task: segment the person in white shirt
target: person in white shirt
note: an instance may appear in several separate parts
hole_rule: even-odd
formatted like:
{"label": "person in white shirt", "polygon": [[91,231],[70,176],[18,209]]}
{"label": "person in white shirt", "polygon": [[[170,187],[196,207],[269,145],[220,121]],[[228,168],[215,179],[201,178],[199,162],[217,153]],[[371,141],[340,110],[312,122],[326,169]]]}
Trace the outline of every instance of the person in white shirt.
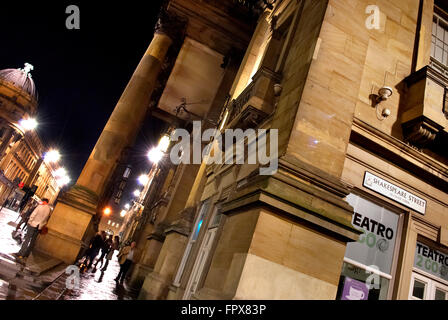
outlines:
{"label": "person in white shirt", "polygon": [[51,212],[51,208],[48,204],[48,199],[44,198],[42,201],[31,214],[28,221],[27,228],[27,233],[25,239],[19,252],[13,255],[20,260],[26,259],[30,254],[33,249],[38,235],[40,230],[47,224]]}

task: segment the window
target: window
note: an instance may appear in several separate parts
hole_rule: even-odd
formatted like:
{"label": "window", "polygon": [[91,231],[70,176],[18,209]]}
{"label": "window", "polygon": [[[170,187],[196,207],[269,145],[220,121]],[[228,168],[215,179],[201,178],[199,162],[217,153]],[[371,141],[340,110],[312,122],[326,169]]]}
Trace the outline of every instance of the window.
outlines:
{"label": "window", "polygon": [[358,242],[352,242],[347,244],[340,280],[338,288],[337,298],[343,300],[386,300],[390,294],[390,289],[393,277],[393,266],[398,245],[399,215],[383,207],[354,194],[350,194],[346,199],[349,204],[354,208],[352,223],[354,227],[363,232],[360,236]]}
{"label": "window", "polygon": [[211,200],[208,199],[203,202],[201,206],[195,222],[192,234],[187,245],[182,259],[177,272],[176,276],[174,280],[174,285],[180,285],[180,281],[186,264],[193,246],[196,241],[203,223],[205,216],[209,210]]}
{"label": "window", "polygon": [[448,286],[432,279],[431,278],[415,272],[413,272],[411,279],[411,285],[409,299],[412,300],[448,300]]}
{"label": "window", "polygon": [[409,297],[412,300],[448,300],[448,252],[441,251],[427,240],[424,243],[417,240],[415,254],[413,271],[411,281],[411,287]]}
{"label": "window", "polygon": [[131,169],[128,167],[127,167],[124,172],[123,176],[124,178],[128,178],[131,172]]}
{"label": "window", "polygon": [[448,66],[448,22],[440,16],[438,14],[434,14],[433,21],[432,29],[431,52],[431,56],[436,60],[446,66]]}

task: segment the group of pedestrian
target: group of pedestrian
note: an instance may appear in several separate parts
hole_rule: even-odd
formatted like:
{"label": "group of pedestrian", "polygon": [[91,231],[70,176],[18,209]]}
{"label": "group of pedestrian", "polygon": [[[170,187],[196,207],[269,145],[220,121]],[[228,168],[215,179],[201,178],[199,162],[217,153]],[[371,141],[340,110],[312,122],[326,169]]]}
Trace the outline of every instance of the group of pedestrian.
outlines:
{"label": "group of pedestrian", "polygon": [[[101,231],[94,236],[90,242],[89,248],[87,250],[84,256],[84,263],[89,270],[93,265],[93,270],[95,270],[99,262],[101,262],[102,271],[106,271],[110,260],[113,258],[114,251],[119,249],[120,241],[118,236],[113,237],[112,235],[107,236],[106,231]],[[101,250],[101,255],[99,259],[94,263],[95,259],[98,255]],[[106,258],[106,262],[103,264],[104,258]]]}
{"label": "group of pedestrian", "polygon": [[[120,267],[119,273],[114,280],[122,284],[130,268],[138,255],[135,241],[120,248],[120,240],[118,236],[107,235],[105,231],[101,231],[96,234],[90,242],[89,248],[84,255],[83,263],[89,270],[92,266],[95,271],[99,263],[102,272],[106,271],[111,260],[112,260],[115,250],[119,250],[117,257]],[[48,203],[48,199],[44,198],[40,203],[31,205],[22,212],[20,221],[15,230],[17,232],[26,227],[26,235],[19,252],[11,254],[21,263],[24,264],[29,256],[35,245],[38,234],[43,232],[49,219],[52,209]],[[95,260],[101,250],[101,256],[95,261]]]}
{"label": "group of pedestrian", "polygon": [[[119,273],[115,279],[116,282],[123,283],[130,268],[134,262],[137,255],[136,242],[133,242],[129,245],[123,246],[119,251],[120,244],[120,240],[118,236],[113,237],[112,235],[107,236],[106,231],[100,231],[92,239],[88,248],[84,256],[82,265],[86,265],[86,271],[92,268],[92,272],[96,271],[99,263],[102,272],[106,271],[111,260],[112,260],[115,250],[119,250],[117,257],[120,265],[120,269]],[[96,258],[101,251],[101,256],[95,261]]]}

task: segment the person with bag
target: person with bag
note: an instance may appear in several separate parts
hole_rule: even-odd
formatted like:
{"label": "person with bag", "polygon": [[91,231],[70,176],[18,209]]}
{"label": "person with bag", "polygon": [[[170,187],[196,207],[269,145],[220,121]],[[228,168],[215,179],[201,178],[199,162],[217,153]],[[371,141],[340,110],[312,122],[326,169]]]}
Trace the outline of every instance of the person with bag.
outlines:
{"label": "person with bag", "polygon": [[110,247],[109,251],[106,256],[106,260],[105,264],[101,270],[102,272],[106,271],[109,263],[112,258],[115,251],[119,249],[119,243],[120,245],[119,237],[115,235],[114,240]]}
{"label": "person with bag", "polygon": [[136,242],[132,242],[131,244],[122,248],[119,253],[117,258],[118,258],[120,266],[120,270],[118,275],[117,276],[114,280],[122,284],[125,278],[127,273],[134,262],[134,260],[136,257]]}
{"label": "person with bag", "polygon": [[41,203],[37,206],[31,214],[28,220],[27,225],[27,232],[23,243],[21,248],[19,252],[13,254],[19,261],[20,263],[24,263],[33,249],[38,235],[41,230],[43,230],[47,223],[51,213],[51,208],[48,204],[48,199],[43,198]]}

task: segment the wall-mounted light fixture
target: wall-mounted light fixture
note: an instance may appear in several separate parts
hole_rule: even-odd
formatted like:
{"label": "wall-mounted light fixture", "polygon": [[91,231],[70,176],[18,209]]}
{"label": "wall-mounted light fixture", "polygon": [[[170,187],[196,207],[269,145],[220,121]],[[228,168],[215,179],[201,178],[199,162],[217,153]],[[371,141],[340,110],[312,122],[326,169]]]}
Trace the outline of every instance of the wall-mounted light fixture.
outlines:
{"label": "wall-mounted light fixture", "polygon": [[390,116],[391,112],[391,110],[387,108],[382,108],[384,109],[380,110],[379,106],[381,102],[388,100],[392,95],[393,93],[393,89],[389,87],[385,86],[384,86],[378,90],[378,94],[374,96],[374,104],[376,111],[377,118],[380,120],[383,120]]}

